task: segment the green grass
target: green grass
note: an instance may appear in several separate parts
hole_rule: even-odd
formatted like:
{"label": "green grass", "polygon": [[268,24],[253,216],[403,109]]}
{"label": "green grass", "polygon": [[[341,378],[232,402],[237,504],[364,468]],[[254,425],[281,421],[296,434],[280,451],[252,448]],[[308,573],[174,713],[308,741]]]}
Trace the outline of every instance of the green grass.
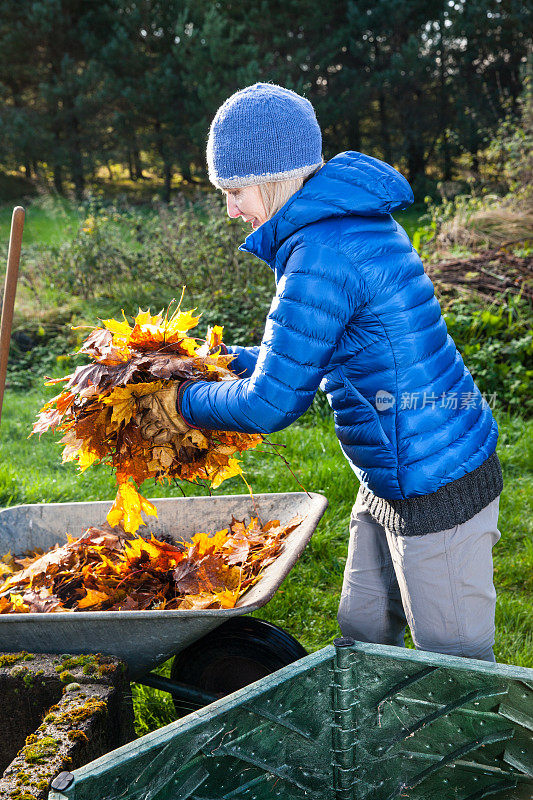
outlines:
{"label": "green grass", "polygon": [[[254,615],[283,626],[311,652],[331,642],[338,633],[336,614],[348,541],[348,522],[357,487],[353,473],[341,453],[330,419],[322,420],[309,414],[298,423],[271,438],[285,445],[284,452],[300,482],[308,489],[326,494],[330,505],[302,557],[270,602]],[[501,501],[499,526],[503,536],[494,551],[495,583],[498,591],[496,653],[497,661],[533,667],[533,649],[531,591],[533,587],[533,422],[501,414],[498,419],[500,427],[499,453],[504,471],[505,486]],[[0,505],[78,500],[113,499],[115,491],[114,479],[107,468],[94,467],[79,476],[72,464],[61,465],[58,437],[26,438],[38,408],[51,393],[51,389],[24,394],[6,393],[0,440]],[[256,492],[298,491],[299,487],[282,462],[270,453],[249,452],[245,457],[246,475]],[[133,686],[138,734],[173,720],[173,707],[168,695],[140,686]],[[181,495],[175,487],[144,487],[144,493],[152,497]],[[218,493],[241,493],[247,490],[238,478],[223,483]],[[201,489],[186,485],[185,492],[190,495],[203,493]],[[168,662],[161,670],[168,673]]]}
{"label": "green grass", "polygon": [[[25,246],[37,244],[44,245],[57,245],[74,237],[81,217],[75,204],[70,200],[51,195],[26,202],[21,198],[18,202],[25,207],[26,213],[23,237],[23,256]],[[0,241],[6,244],[8,240],[14,202],[0,206]]]}

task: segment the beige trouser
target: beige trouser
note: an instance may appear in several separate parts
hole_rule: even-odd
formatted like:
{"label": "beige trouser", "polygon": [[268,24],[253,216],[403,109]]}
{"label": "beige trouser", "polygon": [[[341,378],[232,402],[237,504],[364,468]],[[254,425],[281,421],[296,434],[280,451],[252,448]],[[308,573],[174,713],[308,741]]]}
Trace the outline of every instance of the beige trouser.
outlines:
{"label": "beige trouser", "polygon": [[410,628],[415,646],[419,649],[490,661],[494,661],[495,608],[496,594],[493,583],[492,548],[501,536],[497,528],[499,496],[467,522],[450,529],[421,536],[397,536],[388,532],[372,518],[358,493],[351,517],[349,546],[338,616],[338,621],[343,635],[361,641],[402,646],[406,622]]}

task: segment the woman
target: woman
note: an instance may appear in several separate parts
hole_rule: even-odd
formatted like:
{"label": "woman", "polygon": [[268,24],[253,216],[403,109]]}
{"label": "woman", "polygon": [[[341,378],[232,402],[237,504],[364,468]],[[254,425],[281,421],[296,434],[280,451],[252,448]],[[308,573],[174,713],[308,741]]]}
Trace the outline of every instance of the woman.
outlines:
{"label": "woman", "polygon": [[207,154],[211,181],[226,193],[228,214],[251,222],[253,230],[240,249],[256,254],[272,268],[277,286],[260,347],[227,349],[236,356],[233,368],[243,379],[232,382],[187,382],[181,386],[176,406],[188,424],[200,428],[269,433],[287,427],[309,407],[319,386],[326,392],[334,413],[336,432],[343,451],[361,484],[351,516],[349,549],[338,616],[342,634],[361,640],[402,646],[406,620],[417,648],[493,661],[495,591],[492,580],[492,547],[500,536],[497,527],[499,496],[502,489],[501,469],[496,453],[497,425],[448,333],[431,283],[405,232],[390,215],[414,202],[408,182],[388,164],[357,152],[340,153],[323,166],[320,130],[311,104],[296,93],[275,85],[258,83],[234,94],[219,109],[211,125]]}

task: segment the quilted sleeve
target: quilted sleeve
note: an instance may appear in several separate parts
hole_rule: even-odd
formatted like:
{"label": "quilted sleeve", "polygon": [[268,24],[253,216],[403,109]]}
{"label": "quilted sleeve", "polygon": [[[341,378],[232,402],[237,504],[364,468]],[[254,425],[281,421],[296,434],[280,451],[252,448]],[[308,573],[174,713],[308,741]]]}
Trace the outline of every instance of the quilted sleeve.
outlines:
{"label": "quilted sleeve", "polygon": [[191,382],[180,395],[180,411],[187,422],[199,428],[268,433],[287,427],[309,407],[349,321],[364,302],[364,291],[353,265],[347,258],[332,247],[314,243],[298,245],[290,255],[269,312],[255,367],[249,378],[228,382]]}

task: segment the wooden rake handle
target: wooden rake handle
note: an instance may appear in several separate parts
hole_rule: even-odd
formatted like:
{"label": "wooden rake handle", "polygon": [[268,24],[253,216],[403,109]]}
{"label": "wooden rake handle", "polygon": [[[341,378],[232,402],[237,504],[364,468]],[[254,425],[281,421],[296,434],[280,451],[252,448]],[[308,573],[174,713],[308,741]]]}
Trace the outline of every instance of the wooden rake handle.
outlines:
{"label": "wooden rake handle", "polygon": [[18,206],[13,209],[4,291],[0,329],[0,421],[2,409],[10,344],[16,288],[17,284],[25,213],[24,208]]}

